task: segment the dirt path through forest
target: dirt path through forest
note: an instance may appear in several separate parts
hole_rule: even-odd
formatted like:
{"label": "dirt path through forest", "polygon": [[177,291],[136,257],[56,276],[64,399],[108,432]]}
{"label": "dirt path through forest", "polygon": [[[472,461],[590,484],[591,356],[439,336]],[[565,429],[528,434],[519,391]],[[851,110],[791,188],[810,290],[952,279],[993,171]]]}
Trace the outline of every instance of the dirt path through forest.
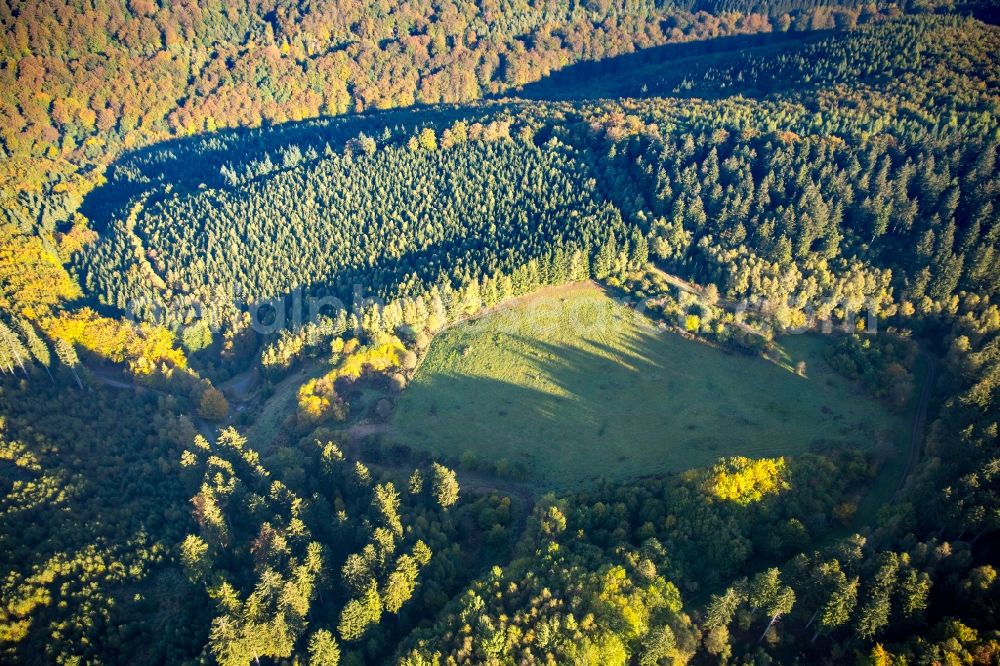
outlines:
{"label": "dirt path through forest", "polygon": [[924,437],[923,438],[929,402],[932,393],[936,370],[936,364],[934,358],[927,351],[921,351],[921,355],[927,365],[927,373],[923,383],[918,405],[914,417],[912,428],[910,444],[904,469],[894,494],[894,498],[902,491],[908,479],[915,469],[921,454]]}

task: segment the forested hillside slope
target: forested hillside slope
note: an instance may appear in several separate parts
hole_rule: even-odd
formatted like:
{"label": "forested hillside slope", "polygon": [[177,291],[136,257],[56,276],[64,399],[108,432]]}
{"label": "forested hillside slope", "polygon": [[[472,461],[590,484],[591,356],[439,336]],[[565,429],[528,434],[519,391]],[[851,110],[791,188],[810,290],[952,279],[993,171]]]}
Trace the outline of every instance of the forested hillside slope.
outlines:
{"label": "forested hillside slope", "polygon": [[[175,317],[197,302],[221,309],[238,297],[250,303],[296,291],[350,301],[356,283],[383,299],[509,272],[556,249],[596,260],[599,248],[614,256],[621,245],[634,254],[633,234],[650,237],[656,257],[684,275],[717,283],[727,297],[762,296],[790,304],[834,300],[890,302],[888,289],[910,304],[944,300],[960,289],[997,288],[995,126],[987,113],[994,102],[997,34],[979,23],[906,18],[783,48],[779,57],[766,45],[758,57],[733,53],[683,75],[697,82],[698,96],[723,97],[715,102],[668,100],[597,105],[496,103],[463,114],[456,110],[383,114],[353,123],[326,120],[279,132],[212,138],[143,153],[115,166],[111,190],[135,195],[117,210],[103,206],[91,214],[111,231],[79,257],[81,283],[106,304],[148,315],[152,309]],[[771,70],[791,91],[758,99],[761,78]],[[901,52],[921,53],[918,65],[899,59]],[[377,137],[364,134],[365,124],[384,127]],[[141,256],[133,251],[133,234],[140,238]],[[606,277],[607,267],[594,265],[596,277]],[[967,83],[982,71],[981,87]],[[605,79],[625,86],[616,72]]]}
{"label": "forested hillside slope", "polygon": [[[7,212],[20,224],[55,222],[77,199],[72,195],[91,186],[93,176],[75,173],[77,166],[103,162],[121,151],[164,138],[234,126],[250,126],[355,111],[423,103],[467,101],[534,80],[573,61],[607,57],[658,44],[773,29],[832,27],[841,13],[856,21],[861,9],[813,8],[811,3],[787,3],[770,15],[766,6],[732,6],[720,11],[711,3],[685,8],[642,1],[625,9],[606,3],[427,3],[275,2],[156,3],[116,1],[93,3],[9,1],[0,6],[3,64],[0,70],[4,124],[2,139],[6,157],[3,178]],[[65,203],[38,202],[39,188],[48,195],[70,195]],[[52,209],[36,220],[29,205]],[[18,199],[18,191],[28,185],[29,200]]]}
{"label": "forested hillside slope", "polygon": [[[1000,29],[945,7],[760,3],[284,3],[247,3],[4,3],[3,7],[3,227],[0,250],[0,656],[9,663],[612,664],[749,663],[996,663],[999,654],[1000,222]],[[782,366],[780,336],[803,330],[839,332],[823,342],[828,370],[912,426],[909,450],[818,435],[794,457],[725,456],[709,467],[546,493],[525,470],[436,454],[394,434],[387,419],[438,332],[542,287],[588,280],[665,335],[683,334],[712,353],[753,355],[805,378],[812,368]]]}

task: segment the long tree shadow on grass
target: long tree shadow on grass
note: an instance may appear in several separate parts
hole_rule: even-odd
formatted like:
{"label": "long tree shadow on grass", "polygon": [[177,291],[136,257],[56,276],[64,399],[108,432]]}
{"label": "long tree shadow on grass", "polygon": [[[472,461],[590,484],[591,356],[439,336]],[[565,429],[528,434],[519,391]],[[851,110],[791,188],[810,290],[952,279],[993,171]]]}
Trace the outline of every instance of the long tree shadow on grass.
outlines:
{"label": "long tree shadow on grass", "polygon": [[[781,381],[790,397],[811,383],[763,361],[731,356],[656,330],[584,332],[581,346],[557,344],[513,333],[500,338],[470,335],[449,339],[448,355],[477,362],[477,367],[500,376],[474,375],[457,368],[421,376],[408,388],[396,417],[407,443],[447,456],[451,463],[468,451],[482,463],[524,462],[534,485],[561,493],[582,490],[576,505],[603,509],[586,526],[589,542],[611,547],[623,533],[634,535],[637,548],[653,532],[638,529],[647,524],[670,550],[678,565],[710,592],[734,578],[775,565],[844,528],[835,509],[861,495],[871,480],[866,459],[854,451],[850,438],[813,450],[806,441],[776,438],[770,450],[750,447],[741,432],[757,427],[766,431],[782,419],[773,413],[769,421],[753,411],[766,411],[778,396],[751,383],[735,397],[745,402],[740,412],[728,403],[702,410],[703,397],[718,391],[723,368],[736,364]],[[711,492],[708,469],[722,456],[745,455],[751,458],[787,456],[783,481],[757,499],[741,501],[718,498]],[[503,344],[525,368],[520,375],[498,358],[493,368],[473,356]],[[669,343],[682,343],[674,355],[663,352]],[[706,445],[706,434],[721,445],[715,450]],[[705,358],[717,360],[717,367],[704,368]],[[747,415],[760,418],[757,424],[744,422]],[[813,422],[819,428],[825,417],[818,414]],[[656,415],[667,417],[663,425],[655,422]],[[701,471],[671,475],[696,468]]]}
{"label": "long tree shadow on grass", "polygon": [[[710,465],[725,455],[771,456],[797,454],[822,446],[865,446],[864,424],[841,425],[835,412],[820,412],[819,399],[797,400],[803,391],[818,391],[822,388],[763,361],[729,355],[652,329],[584,337],[577,346],[556,344],[520,335],[502,335],[493,339],[460,337],[439,371],[421,372],[405,393],[394,418],[395,429],[402,442],[454,460],[466,456],[487,463],[524,466],[535,483],[545,487],[566,488],[597,482],[600,478],[620,479]],[[490,356],[497,345],[519,358],[517,364]]]}
{"label": "long tree shadow on grass", "polygon": [[[630,504],[631,534],[640,534],[637,526],[672,515],[680,521],[661,535],[667,540],[680,539],[676,554],[707,584],[719,584],[745,568],[778,562],[828,534],[837,525],[833,508],[867,482],[865,463],[835,466],[832,460],[845,455],[835,446],[822,451],[830,460],[821,459],[799,441],[775,441],[772,451],[750,450],[740,435],[742,414],[721,418],[718,413],[704,412],[677,403],[701,401],[692,383],[718,381],[716,369],[705,378],[687,346],[675,358],[663,358],[661,333],[628,334],[620,344],[611,344],[594,335],[580,348],[512,335],[502,340],[525,366],[523,375],[489,377],[448,370],[420,377],[407,390],[396,414],[396,430],[406,443],[458,464],[507,462],[525,464],[533,485],[563,493],[584,489],[580,505],[615,504],[618,493],[648,488],[649,500]],[[755,501],[743,502],[715,498],[706,486],[707,468],[726,455],[746,455],[751,458],[788,456],[785,483]],[[587,538],[600,544],[604,530],[609,536],[622,526],[622,516],[609,516],[607,525],[590,525]],[[467,338],[467,352],[459,345],[449,352],[465,359],[484,350],[493,340]],[[808,383],[762,361],[757,368],[787,379],[794,388]],[[711,429],[721,445],[716,451],[706,446],[702,429]],[[694,468],[704,470],[662,482],[659,478]],[[678,381],[670,395],[651,390],[670,386],[671,379]],[[725,363],[739,360],[711,350]],[[657,414],[667,418],[662,426],[653,419]],[[758,400],[764,404],[774,396],[760,395]]]}
{"label": "long tree shadow on grass", "polygon": [[[554,346],[517,336],[505,336],[504,345],[514,346],[521,361],[514,376],[502,378],[503,370],[498,367],[496,376],[488,377],[458,372],[423,373],[406,391],[395,418],[398,431],[415,446],[457,458],[469,451],[480,460],[492,462],[504,460],[511,465],[526,467],[535,483],[556,487],[614,473],[619,455],[615,434],[619,426],[607,420],[609,404],[619,386],[619,378],[606,375],[600,380],[601,371],[621,363],[621,372],[638,374],[656,368],[649,360],[632,354],[615,362],[593,350]],[[483,347],[487,343],[481,340],[472,345]]]}

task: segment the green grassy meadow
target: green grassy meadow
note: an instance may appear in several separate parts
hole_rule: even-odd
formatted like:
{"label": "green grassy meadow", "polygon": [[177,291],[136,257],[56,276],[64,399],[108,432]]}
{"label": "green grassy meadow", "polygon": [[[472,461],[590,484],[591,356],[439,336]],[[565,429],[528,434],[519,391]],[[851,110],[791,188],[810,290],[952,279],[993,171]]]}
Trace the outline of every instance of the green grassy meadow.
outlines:
{"label": "green grassy meadow", "polygon": [[[480,461],[522,463],[530,470],[530,480],[541,487],[563,489],[605,478],[622,478],[681,470],[713,463],[720,456],[739,454],[754,457],[794,454],[831,444],[895,450],[909,433],[905,417],[895,417],[826,365],[821,353],[826,340],[820,335],[792,335],[782,341],[783,365],[724,351],[657,329],[649,320],[615,301],[590,282],[546,289],[510,303],[491,313],[450,328],[436,336],[413,381],[401,397],[392,420],[394,440],[450,458],[470,453]],[[802,359],[808,364],[805,378],[788,369]]]}

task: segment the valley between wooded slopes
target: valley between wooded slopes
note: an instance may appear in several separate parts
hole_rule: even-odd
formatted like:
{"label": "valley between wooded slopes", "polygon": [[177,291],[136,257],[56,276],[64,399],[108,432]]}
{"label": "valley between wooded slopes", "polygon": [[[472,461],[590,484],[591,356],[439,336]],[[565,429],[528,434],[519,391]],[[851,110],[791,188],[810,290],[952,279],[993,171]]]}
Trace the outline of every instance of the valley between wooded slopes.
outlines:
{"label": "valley between wooded slopes", "polygon": [[993,664],[1000,654],[1000,412],[1000,37],[993,3],[659,3],[293,3],[38,2],[3,6],[0,193],[0,655],[3,663],[364,664]]}

